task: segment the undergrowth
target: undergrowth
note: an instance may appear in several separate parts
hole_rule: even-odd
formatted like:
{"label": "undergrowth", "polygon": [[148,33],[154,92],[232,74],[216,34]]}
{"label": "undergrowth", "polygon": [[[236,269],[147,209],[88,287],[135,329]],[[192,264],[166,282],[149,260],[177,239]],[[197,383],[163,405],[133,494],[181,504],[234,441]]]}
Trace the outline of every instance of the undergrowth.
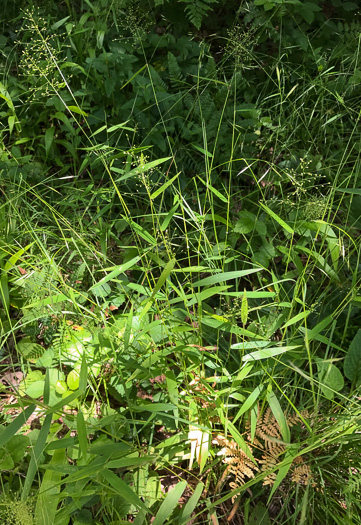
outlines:
{"label": "undergrowth", "polygon": [[0,320],[1,340],[0,515],[4,523],[27,525],[162,523],[360,524],[360,386],[361,382],[360,261],[360,24],[354,3],[278,1],[227,2],[125,1],[98,0],[31,7],[27,1],[8,0],[0,42],[0,149]]}

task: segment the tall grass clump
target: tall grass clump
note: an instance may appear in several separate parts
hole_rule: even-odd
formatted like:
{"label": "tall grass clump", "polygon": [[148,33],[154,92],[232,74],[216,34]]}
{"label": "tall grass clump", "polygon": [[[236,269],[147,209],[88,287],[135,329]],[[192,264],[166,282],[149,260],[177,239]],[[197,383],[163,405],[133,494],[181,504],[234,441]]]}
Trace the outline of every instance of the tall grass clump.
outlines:
{"label": "tall grass clump", "polygon": [[191,2],[138,2],[97,0],[29,8],[28,2],[9,2],[0,43],[1,150],[0,155],[0,319],[1,341],[0,512],[5,523],[64,524],[173,523],[360,524],[360,393],[361,375],[360,288],[359,29],[352,4],[323,6],[320,2],[198,2],[198,11]]}

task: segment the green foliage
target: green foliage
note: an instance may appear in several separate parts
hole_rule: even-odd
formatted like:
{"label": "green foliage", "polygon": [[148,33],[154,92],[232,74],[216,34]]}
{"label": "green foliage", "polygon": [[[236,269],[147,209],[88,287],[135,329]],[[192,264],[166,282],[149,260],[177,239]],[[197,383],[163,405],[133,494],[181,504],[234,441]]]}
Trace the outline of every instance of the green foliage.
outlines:
{"label": "green foliage", "polygon": [[0,43],[0,265],[1,393],[4,398],[0,435],[1,519],[6,523],[67,524],[90,523],[239,523],[359,523],[360,420],[359,398],[360,253],[359,108],[360,102],[359,23],[354,2],[278,0],[241,2],[158,0],[154,1],[100,0],[56,4],[50,0],[34,9],[27,0],[8,0]]}

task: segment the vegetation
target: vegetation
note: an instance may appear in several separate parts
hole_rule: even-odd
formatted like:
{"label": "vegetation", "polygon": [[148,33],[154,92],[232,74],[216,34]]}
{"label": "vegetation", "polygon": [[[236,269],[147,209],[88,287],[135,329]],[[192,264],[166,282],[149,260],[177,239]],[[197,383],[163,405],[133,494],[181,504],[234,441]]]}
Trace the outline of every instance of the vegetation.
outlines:
{"label": "vegetation", "polygon": [[357,3],[339,0],[109,0],[51,1],[6,0],[0,16],[0,305],[0,391],[2,412],[0,430],[0,523],[21,525],[140,524],[361,524],[361,445],[361,313],[360,274],[361,182],[360,177],[361,21]]}

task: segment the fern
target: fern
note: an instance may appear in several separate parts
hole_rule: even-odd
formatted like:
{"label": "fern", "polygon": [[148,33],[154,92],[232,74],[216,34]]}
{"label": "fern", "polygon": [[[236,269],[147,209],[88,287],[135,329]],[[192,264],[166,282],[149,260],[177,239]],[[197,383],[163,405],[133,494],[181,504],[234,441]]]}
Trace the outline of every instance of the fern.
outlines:
{"label": "fern", "polygon": [[[197,29],[200,29],[203,19],[212,8],[211,4],[217,3],[219,0],[180,0],[180,2],[187,4],[185,8],[186,13],[189,20]],[[169,2],[167,0],[154,0],[155,7],[159,7]]]}
{"label": "fern", "polygon": [[[217,436],[213,442],[223,448],[218,454],[224,456],[223,461],[227,466],[224,476],[229,473],[233,474],[234,480],[229,484],[232,489],[240,487],[249,479],[254,477],[256,472],[265,472],[274,470],[277,465],[280,461],[280,457],[284,454],[286,447],[282,443],[282,437],[279,425],[269,407],[263,415],[258,417],[255,430],[255,434],[252,440],[250,429],[250,420],[246,425],[246,440],[250,449],[254,455],[259,450],[262,454],[261,458],[255,457],[257,464],[254,464],[242,450],[238,446],[235,441],[229,440],[222,436]],[[296,457],[293,463],[290,473],[290,478],[292,482],[305,486],[309,484],[316,486],[312,473],[311,468],[305,464],[302,457]],[[307,410],[301,413],[287,416],[287,422],[290,427],[294,426],[301,422],[302,418],[309,417]],[[263,478],[263,485],[273,485],[276,478],[276,472],[270,472]]]}
{"label": "fern", "polygon": [[181,69],[176,58],[173,53],[169,52],[168,53],[168,70],[169,72],[171,85],[174,87],[178,87],[179,86],[179,82],[183,81],[184,79]]}
{"label": "fern", "polygon": [[255,473],[259,471],[258,467],[253,462],[245,453],[244,451],[240,449],[236,442],[219,435],[215,438],[214,443],[222,447],[220,454],[225,456],[223,461],[228,465],[226,469],[226,475],[229,471],[234,477],[234,481],[230,482],[229,485],[231,489],[235,489],[241,486],[246,482],[247,478],[250,479],[254,477]]}
{"label": "fern", "polygon": [[212,8],[211,4],[219,2],[217,0],[180,0],[187,4],[185,10],[190,21],[197,29],[200,29],[201,25],[203,19]]}

